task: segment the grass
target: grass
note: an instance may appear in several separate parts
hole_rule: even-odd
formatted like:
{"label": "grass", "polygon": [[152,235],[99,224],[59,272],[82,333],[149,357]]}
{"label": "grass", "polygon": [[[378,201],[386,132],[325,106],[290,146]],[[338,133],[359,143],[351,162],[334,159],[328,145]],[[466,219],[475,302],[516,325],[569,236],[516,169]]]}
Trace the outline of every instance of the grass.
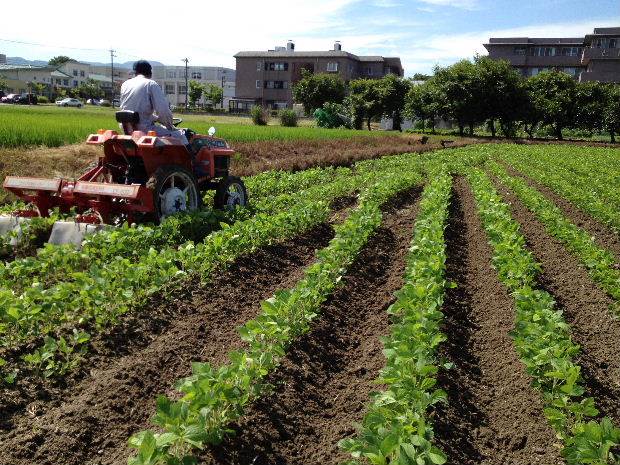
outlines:
{"label": "grass", "polygon": [[[36,146],[59,147],[63,145],[84,141],[88,135],[102,128],[117,129],[112,108],[85,107],[81,108],[64,108],[52,106],[38,106],[34,107],[6,105],[0,105],[0,147],[27,147]],[[308,126],[290,128],[272,124],[264,127],[253,126],[248,118],[235,116],[176,115],[184,118],[182,126],[191,128],[200,133],[206,133],[211,126],[216,126],[217,135],[233,142],[268,141],[285,141],[305,139],[340,139],[361,136],[377,136],[385,133],[376,131],[371,132],[342,129],[325,129]]]}

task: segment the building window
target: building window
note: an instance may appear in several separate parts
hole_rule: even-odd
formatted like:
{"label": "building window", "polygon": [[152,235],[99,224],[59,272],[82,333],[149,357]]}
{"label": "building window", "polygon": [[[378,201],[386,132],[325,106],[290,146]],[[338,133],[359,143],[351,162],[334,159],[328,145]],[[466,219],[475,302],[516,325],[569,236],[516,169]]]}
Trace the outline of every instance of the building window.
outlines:
{"label": "building window", "polygon": [[257,69],[255,70],[260,71],[262,70],[262,63],[261,61],[257,61]]}
{"label": "building window", "polygon": [[73,80],[73,87],[77,87],[79,85],[77,80]]}
{"label": "building window", "polygon": [[178,89],[178,94],[184,95],[186,92],[186,86],[183,84],[179,84]]}
{"label": "building window", "polygon": [[173,95],[175,92],[175,85],[171,83],[166,83],[165,86],[165,93],[168,95]]}
{"label": "building window", "polygon": [[256,80],[256,87],[257,89],[261,88],[261,82],[260,80]]}
{"label": "building window", "polygon": [[58,79],[56,79],[56,84],[59,85],[61,84],[61,79],[56,78]]}
{"label": "building window", "polygon": [[372,67],[368,66],[365,69],[365,74],[369,76],[371,76],[373,74],[372,71]]}
{"label": "building window", "polygon": [[265,71],[288,71],[289,65],[288,63],[282,62],[265,62],[264,67]]}
{"label": "building window", "polygon": [[288,81],[283,81],[277,80],[279,81],[265,81],[264,86],[265,88],[270,89],[287,89],[288,87]]}
{"label": "building window", "polygon": [[192,79],[202,79],[202,73],[200,72],[192,72]]}
{"label": "building window", "polygon": [[617,38],[598,38],[594,43],[595,47],[598,48],[608,49],[609,48],[617,48],[619,42]]}
{"label": "building window", "polygon": [[570,75],[575,78],[578,78],[581,72],[581,69],[576,67],[565,67],[562,71]]}
{"label": "building window", "polygon": [[80,70],[80,77],[85,77],[85,72],[84,70]]}
{"label": "building window", "polygon": [[556,54],[556,48],[554,47],[536,47],[532,48],[532,55],[535,56],[555,56]]}
{"label": "building window", "polygon": [[569,56],[573,57],[580,56],[583,49],[579,47],[566,47],[562,48],[562,56]]}
{"label": "building window", "polygon": [[537,75],[541,73],[549,70],[549,68],[545,67],[542,67],[538,68],[532,68],[531,73],[531,75],[532,77]]}
{"label": "building window", "polygon": [[73,76],[76,76],[77,78],[78,74],[78,70],[74,69],[73,72]]}
{"label": "building window", "polygon": [[170,70],[169,69],[166,73],[166,78],[171,79],[175,79],[176,77],[176,71]]}
{"label": "building window", "polygon": [[514,48],[514,55],[526,55],[527,49],[526,47],[520,46]]}
{"label": "building window", "polygon": [[330,72],[337,72],[338,70],[338,62],[328,62],[327,65],[327,71]]}
{"label": "building window", "polygon": [[64,86],[68,86],[69,84],[69,79],[63,79],[63,84]]}

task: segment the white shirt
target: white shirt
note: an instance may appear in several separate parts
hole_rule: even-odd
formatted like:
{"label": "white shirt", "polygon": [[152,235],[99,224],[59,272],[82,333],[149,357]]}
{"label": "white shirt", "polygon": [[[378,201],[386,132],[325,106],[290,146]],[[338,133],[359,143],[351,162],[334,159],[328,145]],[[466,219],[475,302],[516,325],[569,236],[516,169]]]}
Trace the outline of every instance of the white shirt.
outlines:
{"label": "white shirt", "polygon": [[124,82],[121,87],[121,93],[120,106],[122,110],[127,110],[139,113],[139,122],[136,129],[143,130],[147,130],[151,128],[156,120],[169,129],[174,129],[172,118],[172,112],[170,111],[169,104],[161,88],[154,80],[146,78],[142,74],[137,76]]}

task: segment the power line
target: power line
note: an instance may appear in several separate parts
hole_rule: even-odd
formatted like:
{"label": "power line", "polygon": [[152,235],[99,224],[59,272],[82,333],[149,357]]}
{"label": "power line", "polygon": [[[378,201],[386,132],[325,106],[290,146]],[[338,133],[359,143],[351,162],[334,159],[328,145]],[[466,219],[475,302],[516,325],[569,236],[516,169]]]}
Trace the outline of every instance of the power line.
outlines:
{"label": "power line", "polygon": [[[110,51],[103,48],[86,48],[72,47],[57,45],[41,44],[41,43],[21,41],[17,40],[0,38],[0,42],[4,42],[20,44],[25,45],[35,46],[47,48],[51,48],[73,50],[84,51],[103,52]],[[142,57],[126,52],[118,52],[123,56],[125,56],[139,59]]]}

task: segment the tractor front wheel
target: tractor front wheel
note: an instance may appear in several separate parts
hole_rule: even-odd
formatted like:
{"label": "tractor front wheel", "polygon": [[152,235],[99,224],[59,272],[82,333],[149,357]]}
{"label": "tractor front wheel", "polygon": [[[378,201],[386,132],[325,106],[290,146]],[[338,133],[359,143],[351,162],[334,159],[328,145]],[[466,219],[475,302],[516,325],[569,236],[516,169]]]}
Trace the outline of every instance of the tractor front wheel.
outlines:
{"label": "tractor front wheel", "polygon": [[167,217],[177,213],[194,211],[199,209],[202,205],[202,200],[198,188],[197,182],[193,174],[189,171],[181,166],[170,165],[158,168],[146,185],[153,189],[156,221],[160,222]]}
{"label": "tractor front wheel", "polygon": [[217,186],[214,201],[214,208],[222,210],[232,210],[239,206],[246,206],[248,202],[248,197],[246,188],[243,182],[240,178],[233,176],[227,176],[220,181]]}

